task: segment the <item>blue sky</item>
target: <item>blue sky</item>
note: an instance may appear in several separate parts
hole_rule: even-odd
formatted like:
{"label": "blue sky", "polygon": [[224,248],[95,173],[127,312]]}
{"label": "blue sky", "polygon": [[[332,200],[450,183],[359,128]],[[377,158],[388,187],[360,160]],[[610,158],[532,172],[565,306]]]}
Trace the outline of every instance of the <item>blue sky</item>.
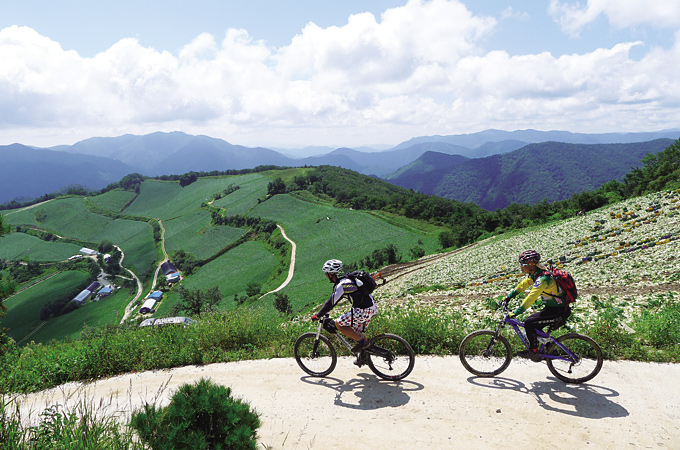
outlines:
{"label": "blue sky", "polygon": [[516,1],[486,0],[353,0],[143,1],[94,2],[90,1],[0,0],[0,145],[16,142],[41,146],[68,144],[90,137],[178,130],[221,138],[238,145],[276,147],[394,145],[415,136],[471,133],[490,128],[613,132],[654,131],[680,127],[680,0],[520,0]]}

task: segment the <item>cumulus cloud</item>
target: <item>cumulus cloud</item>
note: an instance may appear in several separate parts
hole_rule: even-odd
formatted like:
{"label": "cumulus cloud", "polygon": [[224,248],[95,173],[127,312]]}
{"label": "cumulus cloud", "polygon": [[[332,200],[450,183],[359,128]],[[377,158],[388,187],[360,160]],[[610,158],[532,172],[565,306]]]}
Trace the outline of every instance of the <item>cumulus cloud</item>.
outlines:
{"label": "cumulus cloud", "polygon": [[606,16],[611,25],[617,28],[623,28],[643,24],[649,24],[657,27],[668,28],[676,28],[680,20],[680,1],[676,0],[587,0],[587,4],[583,7],[578,3],[569,3],[558,0],[550,0],[549,12],[560,25],[564,31],[573,36],[578,35],[585,25],[593,22],[601,16]]}
{"label": "cumulus cloud", "polygon": [[22,130],[34,130],[34,135],[52,130],[79,129],[90,136],[175,130],[207,134],[241,143],[238,137],[291,144],[311,143],[353,145],[404,140],[416,135],[469,132],[487,128],[567,129],[577,131],[649,130],[680,123],[680,84],[677,80],[680,38],[671,49],[651,48],[641,59],[630,58],[632,48],[647,49],[643,42],[627,42],[581,54],[555,56],[548,52],[512,56],[503,51],[484,52],[481,42],[499,26],[495,18],[474,15],[458,0],[412,0],[403,6],[385,11],[379,18],[367,13],[352,15],[343,26],[323,28],[310,22],[283,48],[270,48],[241,29],[228,29],[223,36],[200,34],[175,54],[142,46],[136,39],[127,38],[89,59],[26,27],[9,27],[0,31],[0,138]]}

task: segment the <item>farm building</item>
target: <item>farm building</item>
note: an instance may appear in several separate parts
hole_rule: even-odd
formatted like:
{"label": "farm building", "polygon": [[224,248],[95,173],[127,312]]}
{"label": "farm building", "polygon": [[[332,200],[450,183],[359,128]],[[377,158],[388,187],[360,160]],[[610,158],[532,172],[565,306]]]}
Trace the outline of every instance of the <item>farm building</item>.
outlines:
{"label": "farm building", "polygon": [[82,291],[74,298],[70,301],[80,304],[78,305],[83,305],[88,298],[100,287],[100,283],[96,282],[92,282],[89,286]]}
{"label": "farm building", "polygon": [[161,264],[161,269],[166,278],[167,282],[172,283],[180,280],[180,273],[171,261],[167,261]]}
{"label": "farm building", "polygon": [[112,294],[113,290],[114,289],[110,286],[106,286],[99,290],[99,292],[97,294],[97,299],[100,299],[108,296]]}
{"label": "farm building", "polygon": [[168,261],[165,261],[165,262],[161,264],[161,269],[163,272],[163,274],[167,276],[168,274],[173,273],[178,271],[177,269],[172,262]]}
{"label": "farm building", "polygon": [[88,256],[94,256],[99,254],[99,252],[98,251],[83,247],[78,251],[81,253]]}
{"label": "farm building", "polygon": [[103,260],[108,263],[110,260],[111,259],[111,255],[107,253],[103,255]]}
{"label": "farm building", "polygon": [[161,291],[155,291],[153,292],[147,296],[147,299],[153,299],[159,301],[161,300],[163,296],[163,292]]}
{"label": "farm building", "polygon": [[154,308],[157,302],[155,299],[146,299],[146,301],[145,301],[140,309],[140,313],[143,314],[148,314],[154,312]]}
{"label": "farm building", "polygon": [[70,301],[80,304],[78,305],[83,305],[87,299],[91,296],[92,292],[86,289],[82,291],[74,298]]}

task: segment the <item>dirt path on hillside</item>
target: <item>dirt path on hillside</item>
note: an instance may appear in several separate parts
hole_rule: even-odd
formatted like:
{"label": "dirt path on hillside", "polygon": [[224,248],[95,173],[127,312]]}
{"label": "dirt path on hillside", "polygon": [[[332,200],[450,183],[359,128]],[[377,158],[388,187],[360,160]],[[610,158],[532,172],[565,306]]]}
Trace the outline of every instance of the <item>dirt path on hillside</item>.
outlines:
{"label": "dirt path on hillside", "polygon": [[294,275],[296,258],[296,243],[287,236],[282,226],[277,224],[277,226],[280,230],[284,238],[290,243],[292,247],[291,252],[291,258],[290,265],[287,277],[285,281],[279,286],[275,289],[264,294],[259,298],[262,298],[267,295],[277,292],[287,286],[292,279]]}
{"label": "dirt path on hillside", "polygon": [[234,397],[245,399],[261,416],[262,424],[258,432],[260,448],[287,449],[355,449],[359,446],[376,450],[465,448],[480,449],[537,446],[558,449],[680,448],[680,411],[677,382],[680,377],[680,365],[606,361],[600,374],[588,384],[568,385],[554,378],[543,363],[514,360],[507,371],[497,378],[476,378],[465,371],[456,357],[421,357],[417,358],[415,369],[405,381],[393,382],[381,381],[366,368],[357,369],[348,358],[341,358],[335,371],[327,378],[312,378],[305,375],[292,359],[246,361],[124,375],[85,385],[74,383],[19,399],[24,413],[31,410],[34,419],[42,408],[54,404],[74,405],[85,400],[101,413],[118,413],[126,421],[131,410],[140,408],[146,401],[166,405],[173,391],[185,383],[193,383],[201,377],[209,377],[215,382],[231,387]]}

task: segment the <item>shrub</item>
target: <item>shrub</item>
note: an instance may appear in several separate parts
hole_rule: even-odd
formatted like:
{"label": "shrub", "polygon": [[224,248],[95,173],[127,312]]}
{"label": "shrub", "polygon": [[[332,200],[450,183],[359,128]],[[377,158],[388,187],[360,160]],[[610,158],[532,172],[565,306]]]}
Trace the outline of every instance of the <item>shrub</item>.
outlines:
{"label": "shrub", "polygon": [[276,310],[282,313],[287,315],[292,313],[292,309],[290,301],[287,295],[276,292],[274,295],[274,306]]}
{"label": "shrub", "polygon": [[186,384],[181,386],[172,397],[170,404],[166,407],[158,409],[153,405],[146,404],[143,410],[132,414],[131,427],[136,429],[142,441],[148,444],[154,449],[256,449],[256,432],[260,424],[259,416],[250,410],[249,404],[231,398],[231,388],[217,385],[206,379],[201,379],[192,385]]}

